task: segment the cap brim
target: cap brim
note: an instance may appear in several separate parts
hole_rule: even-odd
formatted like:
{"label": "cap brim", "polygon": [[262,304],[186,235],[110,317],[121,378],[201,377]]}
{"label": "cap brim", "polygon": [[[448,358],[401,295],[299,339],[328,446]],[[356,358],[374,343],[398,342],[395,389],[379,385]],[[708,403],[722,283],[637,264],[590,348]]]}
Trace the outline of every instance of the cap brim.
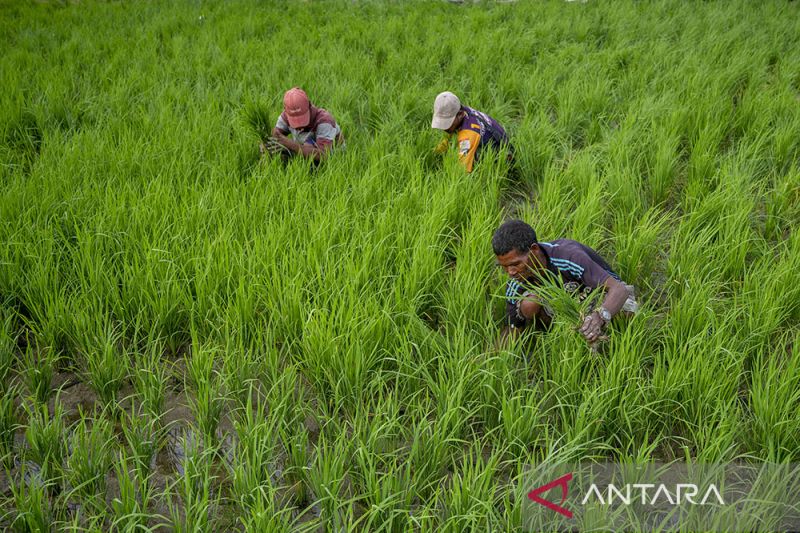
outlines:
{"label": "cap brim", "polygon": [[308,125],[310,121],[310,108],[308,111],[300,115],[291,116],[287,114],[287,121],[292,128],[298,128],[303,127]]}
{"label": "cap brim", "polygon": [[448,117],[434,116],[432,120],[431,126],[435,129],[445,130],[449,128],[452,124],[455,118],[455,114],[454,116]]}

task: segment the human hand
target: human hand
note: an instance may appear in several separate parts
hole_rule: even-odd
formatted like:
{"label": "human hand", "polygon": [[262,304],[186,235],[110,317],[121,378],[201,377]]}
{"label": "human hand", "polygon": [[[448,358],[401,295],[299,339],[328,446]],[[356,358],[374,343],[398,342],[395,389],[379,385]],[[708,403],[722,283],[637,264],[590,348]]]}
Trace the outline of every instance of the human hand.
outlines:
{"label": "human hand", "polygon": [[282,133],[277,131],[276,130],[271,138],[271,139],[280,144],[285,146],[286,143],[290,140],[289,137]]}
{"label": "human hand", "polygon": [[584,337],[589,344],[594,344],[603,339],[602,331],[605,324],[605,322],[597,312],[594,312],[585,317],[582,325],[579,329],[579,331]]}
{"label": "human hand", "polygon": [[540,304],[536,295],[531,292],[526,291],[519,300],[517,304],[517,314],[522,318],[530,320],[537,314],[540,308]]}
{"label": "human hand", "polygon": [[283,152],[287,152],[288,150],[279,140],[273,137],[270,137],[261,143],[260,147],[262,150],[261,154],[268,152],[273,155],[279,154]]}

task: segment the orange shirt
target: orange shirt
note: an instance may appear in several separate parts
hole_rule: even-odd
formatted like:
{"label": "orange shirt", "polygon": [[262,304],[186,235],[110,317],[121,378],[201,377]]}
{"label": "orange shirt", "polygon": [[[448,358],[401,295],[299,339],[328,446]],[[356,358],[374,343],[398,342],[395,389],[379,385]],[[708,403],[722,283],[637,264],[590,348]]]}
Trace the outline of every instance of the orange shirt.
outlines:
{"label": "orange shirt", "polygon": [[[486,145],[493,146],[498,149],[504,144],[508,144],[508,139],[505,130],[491,116],[463,105],[461,110],[466,112],[466,116],[462,122],[457,133],[457,138],[460,161],[468,172],[472,172],[475,162],[479,156],[479,149]],[[447,149],[451,135],[447,135],[437,148],[437,152],[443,152]]]}

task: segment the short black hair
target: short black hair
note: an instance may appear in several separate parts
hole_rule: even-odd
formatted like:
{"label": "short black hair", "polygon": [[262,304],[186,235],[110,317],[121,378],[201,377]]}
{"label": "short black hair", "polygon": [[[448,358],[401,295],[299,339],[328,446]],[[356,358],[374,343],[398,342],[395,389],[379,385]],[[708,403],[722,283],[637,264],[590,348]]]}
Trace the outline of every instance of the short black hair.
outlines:
{"label": "short black hair", "polygon": [[505,222],[495,231],[492,240],[492,245],[495,255],[504,255],[508,253],[513,249],[523,253],[528,251],[532,245],[537,243],[537,237],[533,228],[528,224],[521,220],[512,219]]}

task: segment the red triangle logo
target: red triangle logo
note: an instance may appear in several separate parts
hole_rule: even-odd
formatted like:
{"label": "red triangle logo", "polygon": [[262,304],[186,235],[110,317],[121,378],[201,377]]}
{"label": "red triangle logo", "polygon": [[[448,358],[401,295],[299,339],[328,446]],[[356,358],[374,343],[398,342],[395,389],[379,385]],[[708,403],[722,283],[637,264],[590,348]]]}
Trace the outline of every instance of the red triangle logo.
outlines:
{"label": "red triangle logo", "polygon": [[[568,482],[572,480],[573,474],[569,473],[549,483],[534,489],[528,493],[527,497],[531,500],[547,508],[568,518],[572,518],[574,514],[562,506],[566,500],[568,492]],[[540,495],[558,486],[561,486],[561,501],[557,504],[547,500],[543,499]]]}

